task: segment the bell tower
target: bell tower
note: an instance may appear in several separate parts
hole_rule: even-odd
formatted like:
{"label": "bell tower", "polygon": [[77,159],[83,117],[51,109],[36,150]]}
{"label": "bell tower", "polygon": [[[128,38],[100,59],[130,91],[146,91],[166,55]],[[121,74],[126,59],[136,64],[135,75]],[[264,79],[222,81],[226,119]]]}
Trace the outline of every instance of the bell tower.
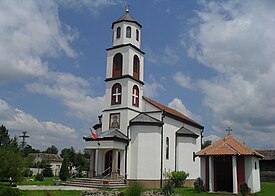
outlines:
{"label": "bell tower", "polygon": [[[127,9],[126,7],[125,14],[112,23],[112,47],[107,49],[106,79],[105,105],[103,113],[103,118],[102,131],[110,130],[115,128],[119,129],[122,133],[126,134],[128,125],[130,120],[142,111],[142,101],[144,81],[144,52],[140,49],[141,37],[141,24],[136,21],[129,13],[128,7]],[[114,120],[119,122],[113,123]]]}

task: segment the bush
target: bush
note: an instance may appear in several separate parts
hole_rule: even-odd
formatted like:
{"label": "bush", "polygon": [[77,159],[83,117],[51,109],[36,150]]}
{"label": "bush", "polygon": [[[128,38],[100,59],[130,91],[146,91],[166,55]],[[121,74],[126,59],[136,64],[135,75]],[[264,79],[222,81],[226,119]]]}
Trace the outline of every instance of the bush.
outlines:
{"label": "bush", "polygon": [[162,189],[162,193],[164,196],[168,196],[174,193],[174,184],[170,181],[168,181]]}
{"label": "bush", "polygon": [[52,166],[48,164],[45,168],[44,167],[42,174],[43,172],[44,177],[53,177],[53,172],[51,167]]}
{"label": "bush", "polygon": [[240,189],[242,196],[244,196],[248,193],[250,189],[246,183],[245,182],[240,185]]}
{"label": "bush", "polygon": [[20,189],[8,187],[2,186],[0,186],[0,196],[20,196],[21,194],[19,190]]}
{"label": "bush", "polygon": [[170,179],[176,188],[178,188],[182,187],[184,182],[189,175],[190,174],[183,171],[175,171],[171,172],[171,174]]}
{"label": "bush", "polygon": [[33,171],[28,168],[27,168],[22,171],[24,172],[22,172],[24,177],[29,177],[33,175]]}
{"label": "bush", "polygon": [[66,181],[69,176],[69,171],[68,166],[69,168],[68,157],[66,153],[63,159],[62,165],[60,171],[59,176],[62,181]]}
{"label": "bush", "polygon": [[127,195],[132,196],[139,196],[143,193],[141,192],[144,192],[144,188],[141,184],[134,182],[136,183],[134,183],[128,187],[126,191]]}
{"label": "bush", "polygon": [[44,177],[42,173],[39,173],[41,174],[37,174],[35,177],[35,180],[38,181],[43,181],[44,179]]}
{"label": "bush", "polygon": [[204,191],[204,187],[203,180],[201,178],[197,178],[195,182],[194,183],[194,187],[197,192],[199,192],[199,193]]}

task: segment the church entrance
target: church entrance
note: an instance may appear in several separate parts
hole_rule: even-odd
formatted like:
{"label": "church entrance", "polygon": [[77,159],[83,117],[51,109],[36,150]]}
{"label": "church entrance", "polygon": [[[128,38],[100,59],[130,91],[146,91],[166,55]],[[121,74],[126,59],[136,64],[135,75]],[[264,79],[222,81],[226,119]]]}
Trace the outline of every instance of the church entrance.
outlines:
{"label": "church entrance", "polygon": [[232,163],[232,157],[230,156],[218,156],[214,157],[214,171],[215,187],[215,191],[222,191],[229,192],[233,192],[233,182]]}
{"label": "church entrance", "polygon": [[[114,162],[113,155],[113,150],[108,150],[110,151],[106,152],[105,157],[105,169],[104,169],[105,171],[103,175],[105,176],[110,174],[113,170],[113,160]],[[117,157],[118,163],[117,162],[118,167],[118,170],[120,170],[120,154],[118,151],[118,159]]]}

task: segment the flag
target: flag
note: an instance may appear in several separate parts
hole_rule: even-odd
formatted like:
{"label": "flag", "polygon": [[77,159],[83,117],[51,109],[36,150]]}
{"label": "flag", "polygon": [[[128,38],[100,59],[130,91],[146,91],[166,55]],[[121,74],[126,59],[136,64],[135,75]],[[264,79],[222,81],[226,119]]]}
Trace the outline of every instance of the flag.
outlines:
{"label": "flag", "polygon": [[90,129],[92,136],[93,139],[97,139],[98,137],[98,136],[94,131],[93,133],[92,129]]}

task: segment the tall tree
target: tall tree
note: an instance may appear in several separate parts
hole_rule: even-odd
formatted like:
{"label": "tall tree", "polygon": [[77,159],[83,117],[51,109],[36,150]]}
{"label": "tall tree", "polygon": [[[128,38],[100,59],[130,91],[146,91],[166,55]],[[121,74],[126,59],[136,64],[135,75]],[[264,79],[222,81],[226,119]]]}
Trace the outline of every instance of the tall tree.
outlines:
{"label": "tall tree", "polygon": [[202,145],[202,149],[203,149],[212,144],[212,141],[210,140],[205,140],[203,144]]}
{"label": "tall tree", "polygon": [[62,181],[66,181],[69,176],[69,172],[68,165],[69,167],[68,163],[68,159],[67,154],[65,154],[63,160],[59,175],[59,176]]}
{"label": "tall tree", "polygon": [[10,139],[8,132],[8,131],[3,124],[0,128],[0,136],[1,140],[0,151],[0,179],[8,179],[11,177],[14,181],[18,181],[22,180],[23,176],[23,175],[22,171],[25,166],[25,162],[24,162],[22,150],[20,148],[17,139],[18,138]]}
{"label": "tall tree", "polygon": [[4,125],[1,125],[0,130],[0,146],[6,145],[10,144],[11,140],[9,136],[8,131]]}
{"label": "tall tree", "polygon": [[57,146],[56,148],[53,144],[52,146],[47,148],[44,152],[47,153],[54,154],[58,154],[58,151]]}

